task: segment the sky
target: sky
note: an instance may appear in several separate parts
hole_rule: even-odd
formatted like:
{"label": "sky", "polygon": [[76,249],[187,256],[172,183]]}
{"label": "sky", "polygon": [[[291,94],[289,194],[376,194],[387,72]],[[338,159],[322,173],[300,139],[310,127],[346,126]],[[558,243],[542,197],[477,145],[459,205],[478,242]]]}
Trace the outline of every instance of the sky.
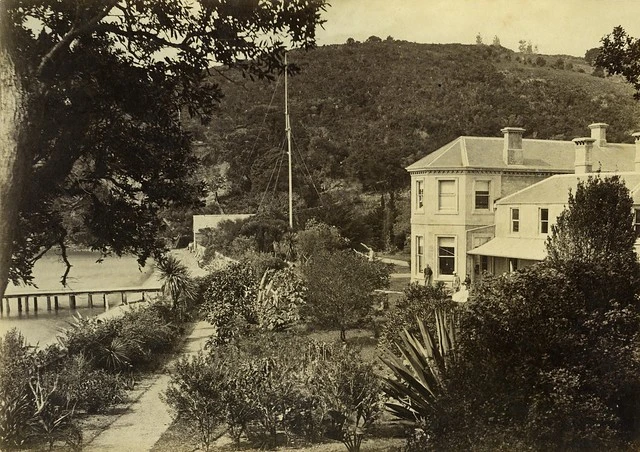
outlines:
{"label": "sky", "polygon": [[345,43],[350,36],[361,42],[374,35],[384,39],[389,35],[395,39],[423,43],[474,43],[479,32],[485,44],[490,44],[497,35],[502,45],[513,50],[517,50],[519,40],[524,39],[538,46],[539,53],[584,56],[586,50],[600,45],[600,39],[611,32],[615,26],[622,25],[630,36],[640,37],[640,0],[328,0],[331,5],[322,17],[327,21],[317,32],[317,45]]}

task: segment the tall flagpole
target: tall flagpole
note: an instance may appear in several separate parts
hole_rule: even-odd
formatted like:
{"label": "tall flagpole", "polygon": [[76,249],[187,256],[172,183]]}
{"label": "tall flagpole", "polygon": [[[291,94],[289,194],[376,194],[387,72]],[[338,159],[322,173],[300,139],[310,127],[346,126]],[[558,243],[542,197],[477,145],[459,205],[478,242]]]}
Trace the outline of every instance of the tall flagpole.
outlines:
{"label": "tall flagpole", "polygon": [[285,65],[284,85],[285,93],[285,124],[287,140],[288,168],[289,196],[289,225],[292,230],[293,228],[293,199],[292,176],[292,161],[291,138],[291,131],[288,104],[288,89],[287,66],[287,55],[285,51],[284,63]]}

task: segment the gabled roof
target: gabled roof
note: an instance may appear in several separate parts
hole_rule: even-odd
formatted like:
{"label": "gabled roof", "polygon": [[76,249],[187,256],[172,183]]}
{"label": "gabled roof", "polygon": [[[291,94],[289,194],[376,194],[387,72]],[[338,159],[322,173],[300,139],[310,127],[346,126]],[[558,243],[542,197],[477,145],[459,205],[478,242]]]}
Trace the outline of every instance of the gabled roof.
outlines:
{"label": "gabled roof", "polygon": [[[504,138],[488,137],[476,137],[462,136],[421,159],[406,168],[410,172],[425,170],[457,169],[466,168],[473,169],[526,170],[533,171],[574,172],[575,153],[576,145],[571,141],[564,141],[529,139],[523,139],[522,143],[524,159],[524,165],[507,165],[503,160]],[[593,168],[608,172],[617,171],[634,171],[635,145],[629,144],[608,143],[603,148],[594,143],[592,154]]]}
{"label": "gabled roof", "polygon": [[550,177],[503,198],[497,201],[496,205],[536,204],[541,205],[558,204],[563,205],[567,203],[569,190],[575,193],[579,181],[585,181],[590,177],[605,177],[617,175],[622,179],[629,190],[635,204],[640,204],[640,172],[636,172],[618,173],[611,172],[607,173],[566,174],[556,175]]}

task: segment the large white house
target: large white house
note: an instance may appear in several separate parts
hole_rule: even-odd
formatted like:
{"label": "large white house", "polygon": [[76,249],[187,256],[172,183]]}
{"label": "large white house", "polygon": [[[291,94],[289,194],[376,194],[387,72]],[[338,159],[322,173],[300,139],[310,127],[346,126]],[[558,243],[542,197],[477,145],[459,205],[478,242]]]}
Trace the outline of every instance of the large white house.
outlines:
{"label": "large white house", "polygon": [[[407,169],[411,176],[411,280],[421,280],[424,267],[429,263],[434,273],[434,281],[451,282],[454,271],[463,277],[468,273],[473,281],[485,271],[498,272],[544,258],[538,245],[545,240],[537,234],[529,235],[530,217],[519,219],[520,210],[506,210],[508,218],[497,212],[510,196],[555,175],[572,175],[589,173],[593,171],[614,172],[633,172],[640,163],[640,154],[636,158],[636,145],[608,143],[606,139],[607,123],[590,124],[591,137],[565,141],[522,139],[524,129],[509,127],[502,129],[503,138],[477,137],[460,137],[411,165]],[[562,206],[567,202],[568,187],[553,194]],[[524,229],[522,235],[502,232],[513,226]],[[559,212],[549,207],[547,222],[554,221]],[[508,240],[492,241],[495,236],[505,239],[519,238],[518,243]],[[532,222],[538,227],[539,218]]]}

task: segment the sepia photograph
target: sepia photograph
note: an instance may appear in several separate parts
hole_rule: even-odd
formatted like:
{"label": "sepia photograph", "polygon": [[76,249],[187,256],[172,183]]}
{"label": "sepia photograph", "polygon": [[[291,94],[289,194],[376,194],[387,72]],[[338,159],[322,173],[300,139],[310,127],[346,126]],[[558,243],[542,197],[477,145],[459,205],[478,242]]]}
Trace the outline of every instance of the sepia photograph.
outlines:
{"label": "sepia photograph", "polygon": [[359,452],[640,451],[640,1],[625,0],[0,0],[0,451],[175,452],[212,451]]}

